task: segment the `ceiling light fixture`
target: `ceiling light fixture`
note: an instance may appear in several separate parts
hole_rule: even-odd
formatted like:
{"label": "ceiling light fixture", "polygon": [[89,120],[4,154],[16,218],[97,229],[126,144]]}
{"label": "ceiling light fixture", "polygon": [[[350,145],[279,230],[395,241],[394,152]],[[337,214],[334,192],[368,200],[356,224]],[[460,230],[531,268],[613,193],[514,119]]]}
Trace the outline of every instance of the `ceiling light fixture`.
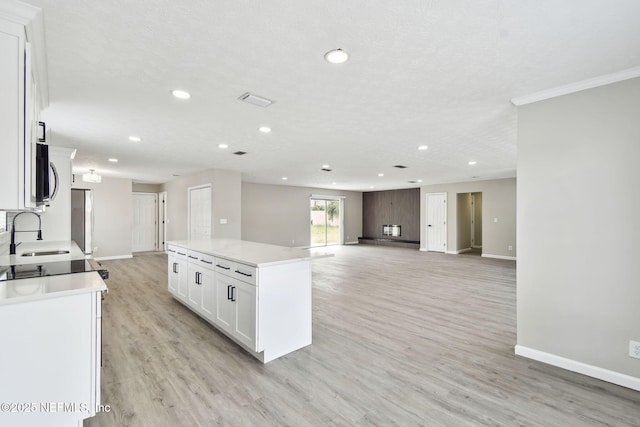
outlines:
{"label": "ceiling light fixture", "polygon": [[282,180],[286,181],[288,179],[285,175],[285,177],[282,177]]}
{"label": "ceiling light fixture", "polygon": [[423,151],[428,149],[428,146],[426,145],[420,145],[419,147],[418,145],[418,150],[419,150]]}
{"label": "ceiling light fixture", "polygon": [[118,161],[118,159],[114,158],[109,158],[108,161],[113,163],[117,163]]}
{"label": "ceiling light fixture", "polygon": [[97,174],[96,174],[94,169],[90,169],[90,172],[82,175],[82,178],[84,182],[95,183],[100,183],[101,181],[101,176]]}
{"label": "ceiling light fixture", "polygon": [[345,51],[339,48],[326,52],[324,58],[329,62],[333,64],[340,64],[346,62],[349,58],[349,54]]}
{"label": "ceiling light fixture", "polygon": [[327,169],[330,168],[330,165],[326,164],[323,164],[322,167],[323,169]]}
{"label": "ceiling light fixture", "polygon": [[260,132],[265,133],[269,133],[271,132],[271,128],[266,126],[263,126],[259,128]]}
{"label": "ceiling light fixture", "polygon": [[378,173],[378,177],[383,177],[384,175],[384,173]]}
{"label": "ceiling light fixture", "polygon": [[142,139],[140,137],[136,136],[129,136],[128,139],[133,142],[140,142]]}
{"label": "ceiling light fixture", "polygon": [[190,93],[187,92],[182,90],[174,90],[171,92],[174,97],[185,100],[190,98],[191,97]]}
{"label": "ceiling light fixture", "polygon": [[477,161],[469,161],[468,164],[471,165],[476,165],[477,163]]}
{"label": "ceiling light fixture", "polygon": [[418,179],[417,181],[418,183],[422,183],[424,181],[422,179]]}
{"label": "ceiling light fixture", "polygon": [[223,149],[225,149],[229,147],[228,144],[220,143],[222,144],[218,144],[218,148]]}

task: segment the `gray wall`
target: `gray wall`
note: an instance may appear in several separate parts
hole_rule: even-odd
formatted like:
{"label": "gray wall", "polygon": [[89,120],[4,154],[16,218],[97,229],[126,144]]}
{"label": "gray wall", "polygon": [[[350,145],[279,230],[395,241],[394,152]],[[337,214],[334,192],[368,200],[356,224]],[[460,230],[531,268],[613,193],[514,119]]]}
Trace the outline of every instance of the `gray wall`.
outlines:
{"label": "gray wall", "polygon": [[[447,229],[448,251],[456,251],[463,248],[457,247],[457,193],[482,192],[482,236],[483,256],[516,257],[516,178],[504,179],[466,182],[425,186],[421,187],[420,217],[421,241],[421,249],[426,249],[426,193],[446,192],[448,207],[447,211],[448,225]],[[498,222],[493,222],[496,217]],[[507,249],[511,246],[512,250]]]}
{"label": "gray wall", "polygon": [[[386,191],[366,192],[362,193],[362,208],[363,212],[362,217],[363,237],[380,238],[384,238],[420,241],[420,190],[416,188],[414,189],[390,190]],[[400,225],[402,235],[396,238],[383,235],[383,224]]]}
{"label": "gray wall", "polygon": [[629,339],[640,341],[640,265],[638,258],[640,195],[640,166],[640,78],[630,80],[518,107],[518,189],[517,340],[519,345],[634,377],[640,378],[640,360],[628,357]]}
{"label": "gray wall", "polygon": [[[187,216],[188,195],[187,191],[189,187],[207,184],[212,184],[212,238],[232,238],[239,239],[241,235],[241,199],[242,195],[241,174],[237,172],[210,169],[199,173],[179,177],[162,185],[161,191],[167,191],[167,236],[165,241],[188,239],[188,220]],[[227,219],[227,224],[220,224],[220,219]]]}
{"label": "gray wall", "polygon": [[345,228],[344,232],[345,242],[357,241],[362,232],[362,193],[358,192],[287,186],[270,185],[242,182],[242,239],[285,246],[310,246],[310,205],[309,198],[311,194],[324,195],[338,195],[345,196],[344,219]]}
{"label": "gray wall", "polygon": [[131,179],[125,179],[102,177],[102,183],[87,183],[82,181],[81,176],[77,175],[72,188],[92,189],[94,202],[94,246],[99,248],[93,255],[96,259],[105,258],[131,256],[132,250],[132,184]]}
{"label": "gray wall", "polygon": [[151,193],[158,193],[163,191],[162,188],[162,184],[155,184],[137,183],[133,183],[132,186],[132,192]]}

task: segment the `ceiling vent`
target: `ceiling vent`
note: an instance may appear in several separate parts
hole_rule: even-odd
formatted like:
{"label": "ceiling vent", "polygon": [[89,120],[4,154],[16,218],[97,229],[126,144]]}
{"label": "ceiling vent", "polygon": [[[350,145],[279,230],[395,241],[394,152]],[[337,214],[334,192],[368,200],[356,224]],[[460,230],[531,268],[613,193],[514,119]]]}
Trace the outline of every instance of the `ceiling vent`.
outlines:
{"label": "ceiling vent", "polygon": [[418,182],[414,180],[411,180],[407,182],[413,184],[416,183]]}
{"label": "ceiling vent", "polygon": [[401,169],[407,168],[407,166],[401,165],[394,165],[393,167]]}
{"label": "ceiling vent", "polygon": [[247,152],[241,151],[237,151],[232,154],[240,156],[247,154]]}
{"label": "ceiling vent", "polygon": [[333,170],[329,168],[323,168],[321,170],[326,172],[330,172]]}
{"label": "ceiling vent", "polygon": [[251,104],[262,107],[267,107],[276,102],[269,99],[246,92],[237,99],[244,101]]}

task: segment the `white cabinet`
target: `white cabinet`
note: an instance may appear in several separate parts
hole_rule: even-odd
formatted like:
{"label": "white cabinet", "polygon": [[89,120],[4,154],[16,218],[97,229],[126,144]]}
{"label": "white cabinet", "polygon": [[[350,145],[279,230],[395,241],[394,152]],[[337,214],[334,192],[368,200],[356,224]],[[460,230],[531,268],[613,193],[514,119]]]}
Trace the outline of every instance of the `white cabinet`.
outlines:
{"label": "white cabinet", "polygon": [[186,250],[172,246],[168,246],[169,259],[168,272],[169,273],[168,282],[169,291],[184,302],[187,302],[188,288],[188,263],[186,259]]}
{"label": "white cabinet", "polygon": [[[95,415],[100,402],[101,338],[101,292],[88,292],[0,306],[0,339],[3,345],[0,355],[0,377],[3,385],[0,389],[0,401],[23,405],[21,410],[0,412],[0,426],[42,426],[83,425],[81,420]],[[5,286],[30,287],[24,281],[30,278],[12,281]]]}
{"label": "white cabinet", "polygon": [[3,164],[0,170],[0,210],[23,210],[36,208],[35,197],[35,183],[32,177],[34,168],[35,154],[33,147],[37,139],[36,129],[38,124],[42,101],[47,96],[41,96],[37,81],[46,81],[43,65],[39,68],[35,57],[39,56],[41,64],[45,59],[42,22],[39,9],[27,4],[0,2],[0,86],[0,151],[2,155]]}
{"label": "white cabinet", "polygon": [[[190,295],[188,299],[180,298],[170,276],[168,289],[174,296],[264,363],[311,344],[312,335],[311,294],[311,271],[310,260],[302,257],[287,259],[288,250],[271,262],[252,265],[237,261],[242,259],[234,252],[234,260],[224,257],[222,252],[229,247],[229,242],[220,238],[220,251],[200,252],[189,248],[191,241],[169,243],[169,275],[176,275],[172,271],[178,251],[191,255],[189,266]],[[252,258],[268,245],[242,242],[241,246]],[[203,241],[197,241],[193,246],[201,248]],[[213,271],[209,263],[213,256]],[[206,260],[206,267],[200,264]]]}

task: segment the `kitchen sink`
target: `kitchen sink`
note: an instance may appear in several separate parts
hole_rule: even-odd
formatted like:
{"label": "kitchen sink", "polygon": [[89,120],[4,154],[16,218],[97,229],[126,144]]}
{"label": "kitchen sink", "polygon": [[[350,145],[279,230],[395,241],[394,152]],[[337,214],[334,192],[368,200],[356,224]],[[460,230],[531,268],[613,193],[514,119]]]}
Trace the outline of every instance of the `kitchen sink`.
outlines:
{"label": "kitchen sink", "polygon": [[58,255],[65,254],[69,254],[69,250],[50,250],[49,251],[45,251],[29,252],[23,253],[20,255],[24,257],[28,256],[30,257],[41,256]]}

